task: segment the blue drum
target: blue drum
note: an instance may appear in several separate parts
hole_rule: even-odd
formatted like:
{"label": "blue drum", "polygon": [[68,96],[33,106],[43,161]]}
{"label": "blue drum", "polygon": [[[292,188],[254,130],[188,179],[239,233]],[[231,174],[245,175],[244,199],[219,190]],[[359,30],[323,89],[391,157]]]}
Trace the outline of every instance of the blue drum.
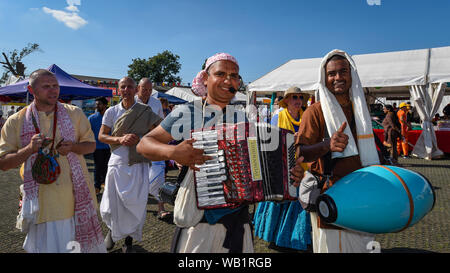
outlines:
{"label": "blue drum", "polygon": [[318,214],[325,222],[347,229],[376,234],[384,233],[399,232],[413,225],[422,219],[434,206],[436,197],[431,183],[422,175],[416,172],[399,167],[375,165],[360,169],[342,178],[323,194],[319,196],[317,200]]}

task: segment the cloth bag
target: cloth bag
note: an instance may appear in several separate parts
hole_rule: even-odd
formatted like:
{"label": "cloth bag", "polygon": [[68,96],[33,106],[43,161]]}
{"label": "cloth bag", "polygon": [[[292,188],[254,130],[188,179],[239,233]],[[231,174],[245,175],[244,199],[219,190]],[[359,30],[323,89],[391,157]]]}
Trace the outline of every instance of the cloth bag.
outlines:
{"label": "cloth bag", "polygon": [[198,209],[197,205],[195,189],[194,180],[194,174],[192,169],[189,169],[181,184],[175,199],[173,220],[176,225],[181,228],[192,227],[198,224],[203,217],[205,211]]}
{"label": "cloth bag", "polygon": [[40,149],[37,156],[35,161],[32,166],[32,176],[35,181],[39,184],[51,184],[55,182],[59,176],[61,172],[60,167],[54,156],[50,155],[51,154],[46,154]]}
{"label": "cloth bag", "polygon": [[318,197],[321,193],[321,190],[325,181],[321,181],[317,176],[306,170],[304,176],[300,183],[299,190],[299,195],[298,199],[303,209],[308,212],[316,212],[316,201]]}

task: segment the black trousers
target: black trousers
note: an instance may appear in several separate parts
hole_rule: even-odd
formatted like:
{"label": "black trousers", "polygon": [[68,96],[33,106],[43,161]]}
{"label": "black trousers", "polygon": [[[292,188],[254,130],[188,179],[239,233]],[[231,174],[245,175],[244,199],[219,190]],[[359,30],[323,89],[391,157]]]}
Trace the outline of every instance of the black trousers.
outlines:
{"label": "black trousers", "polygon": [[95,188],[100,189],[102,184],[106,183],[105,182],[108,166],[108,162],[111,154],[110,149],[98,149],[93,152],[95,167],[94,178],[95,182],[94,184]]}

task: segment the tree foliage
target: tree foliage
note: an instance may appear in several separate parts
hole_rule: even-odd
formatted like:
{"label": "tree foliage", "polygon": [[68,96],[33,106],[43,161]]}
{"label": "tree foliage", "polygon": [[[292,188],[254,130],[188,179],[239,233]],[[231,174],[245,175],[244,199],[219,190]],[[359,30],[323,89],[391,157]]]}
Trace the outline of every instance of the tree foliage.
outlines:
{"label": "tree foliage", "polygon": [[22,59],[32,53],[36,51],[42,51],[37,43],[29,43],[26,47],[21,50],[14,49],[14,50],[7,53],[3,52],[2,53],[0,64],[2,64],[4,71],[0,79],[0,83],[5,82],[8,78],[10,74],[17,76],[21,76],[25,77],[26,66],[22,63]]}
{"label": "tree foliage", "polygon": [[162,82],[172,83],[181,82],[181,78],[175,75],[179,73],[181,68],[181,64],[179,62],[180,57],[167,50],[147,59],[139,59],[141,58],[132,59],[132,64],[129,65],[128,76],[132,78],[137,82],[144,77],[149,78],[153,82],[161,83]]}

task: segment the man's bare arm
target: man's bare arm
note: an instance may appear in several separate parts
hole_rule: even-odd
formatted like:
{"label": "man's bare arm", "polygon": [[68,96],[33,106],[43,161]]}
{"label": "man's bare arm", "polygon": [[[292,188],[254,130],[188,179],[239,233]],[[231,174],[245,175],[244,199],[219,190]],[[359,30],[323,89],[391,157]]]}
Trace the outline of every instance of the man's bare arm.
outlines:
{"label": "man's bare arm", "polygon": [[313,162],[317,160],[326,154],[330,151],[330,139],[325,139],[324,141],[311,145],[300,145],[297,147],[297,151],[298,157],[303,156],[304,158],[304,162]]}
{"label": "man's bare arm", "polygon": [[154,128],[141,139],[136,148],[137,152],[141,154],[145,157],[154,161],[171,160],[176,146],[167,144],[173,140],[172,136],[167,132],[160,126],[159,127]]}
{"label": "man's bare arm", "polygon": [[160,126],[158,126],[143,137],[137,146],[137,152],[149,159],[155,161],[170,160],[174,160],[182,165],[188,166],[195,170],[199,170],[194,165],[200,165],[212,158],[203,155],[203,150],[193,148],[192,144],[196,141],[193,139],[184,140],[181,144],[175,145],[166,144],[173,140],[172,136]]}
{"label": "man's bare arm", "polygon": [[16,168],[21,164],[27,160],[32,154],[37,152],[42,145],[45,139],[45,137],[40,134],[35,134],[31,139],[30,143],[26,146],[20,149],[16,152],[11,153],[7,154],[0,158],[0,169],[4,171],[11,169]]}
{"label": "man's bare arm", "polygon": [[110,135],[111,129],[111,128],[105,125],[102,125],[99,131],[98,140],[106,144],[120,144],[121,138],[122,137],[118,137],[112,136]]}
{"label": "man's bare arm", "polygon": [[304,158],[304,162],[312,162],[317,160],[321,157],[325,155],[328,151],[337,152],[343,152],[348,144],[348,136],[343,132],[348,124],[344,121],[340,128],[334,133],[330,139],[326,139],[321,142],[315,144],[309,145],[301,145],[297,147],[297,151],[298,157],[303,156]]}
{"label": "man's bare arm", "polygon": [[58,147],[56,147],[56,148],[59,154],[65,156],[70,152],[72,152],[81,155],[89,154],[94,152],[96,147],[96,143],[94,142],[89,142],[73,143],[69,141],[62,141]]}
{"label": "man's bare arm", "polygon": [[28,159],[34,152],[33,152],[31,147],[27,146],[23,148],[14,153],[7,154],[0,158],[0,168],[2,171],[6,171],[17,167]]}

